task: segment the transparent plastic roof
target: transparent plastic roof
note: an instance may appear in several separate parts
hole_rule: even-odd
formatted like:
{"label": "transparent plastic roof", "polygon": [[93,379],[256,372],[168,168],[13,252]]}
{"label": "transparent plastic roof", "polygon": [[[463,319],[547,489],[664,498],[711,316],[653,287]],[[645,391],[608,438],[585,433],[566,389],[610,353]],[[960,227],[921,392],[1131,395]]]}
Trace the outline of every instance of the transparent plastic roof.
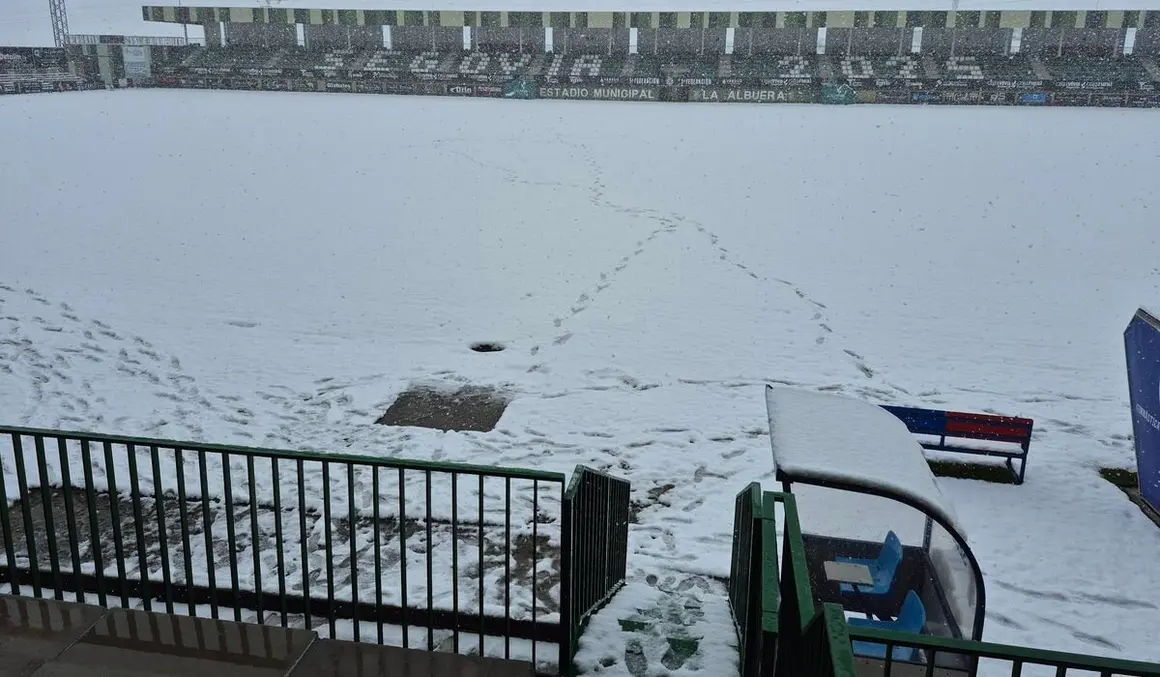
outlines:
{"label": "transparent plastic roof", "polygon": [[954,529],[963,539],[968,538],[950,502],[939,486],[926,461],[922,447],[900,420],[879,406],[850,397],[790,388],[766,386],[766,398],[774,465],[786,480],[810,483],[833,481],[909,500]]}

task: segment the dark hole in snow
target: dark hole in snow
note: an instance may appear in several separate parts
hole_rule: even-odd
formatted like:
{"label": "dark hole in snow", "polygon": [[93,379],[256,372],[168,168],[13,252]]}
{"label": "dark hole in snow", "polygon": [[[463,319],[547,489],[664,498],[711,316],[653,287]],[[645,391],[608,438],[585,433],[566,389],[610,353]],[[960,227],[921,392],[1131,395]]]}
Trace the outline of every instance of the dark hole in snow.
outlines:
{"label": "dark hole in snow", "polygon": [[490,431],[495,427],[510,401],[509,396],[491,388],[476,386],[467,386],[454,391],[437,389],[427,386],[413,386],[401,393],[376,423],[381,425],[422,427],[449,431],[453,430]]}
{"label": "dark hole in snow", "polygon": [[499,343],[491,342],[478,342],[471,345],[471,350],[482,353],[499,352],[504,350],[505,346]]}

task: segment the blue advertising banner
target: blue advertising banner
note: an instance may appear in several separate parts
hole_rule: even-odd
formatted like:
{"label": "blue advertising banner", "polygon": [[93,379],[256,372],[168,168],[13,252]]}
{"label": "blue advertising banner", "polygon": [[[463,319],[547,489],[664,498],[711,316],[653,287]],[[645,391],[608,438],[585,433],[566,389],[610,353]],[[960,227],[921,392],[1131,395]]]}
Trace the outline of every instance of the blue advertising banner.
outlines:
{"label": "blue advertising banner", "polygon": [[1154,509],[1160,511],[1160,319],[1140,308],[1124,332],[1127,369],[1140,490],[1142,498]]}

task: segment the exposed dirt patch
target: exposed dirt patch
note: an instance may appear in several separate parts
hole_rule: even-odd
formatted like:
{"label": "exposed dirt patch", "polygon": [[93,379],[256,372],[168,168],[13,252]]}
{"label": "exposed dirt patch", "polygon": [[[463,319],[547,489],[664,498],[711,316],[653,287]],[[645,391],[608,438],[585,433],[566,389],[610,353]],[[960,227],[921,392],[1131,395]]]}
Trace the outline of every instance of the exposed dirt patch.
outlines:
{"label": "exposed dirt patch", "polygon": [[1122,490],[1132,502],[1136,504],[1147,517],[1160,526],[1160,514],[1151,507],[1142,497],[1139,492],[1139,481],[1137,472],[1128,469],[1114,468],[1102,468],[1098,471],[1103,478]]}
{"label": "exposed dirt patch", "polygon": [[987,482],[1005,484],[1014,484],[1015,480],[1005,465],[927,459],[934,476],[978,480]]}
{"label": "exposed dirt patch", "polygon": [[401,394],[375,423],[382,425],[422,427],[450,431],[467,430],[485,432],[493,430],[503,414],[510,400],[508,396],[494,389],[476,386],[468,386],[455,391],[446,391],[424,386],[413,386]]}

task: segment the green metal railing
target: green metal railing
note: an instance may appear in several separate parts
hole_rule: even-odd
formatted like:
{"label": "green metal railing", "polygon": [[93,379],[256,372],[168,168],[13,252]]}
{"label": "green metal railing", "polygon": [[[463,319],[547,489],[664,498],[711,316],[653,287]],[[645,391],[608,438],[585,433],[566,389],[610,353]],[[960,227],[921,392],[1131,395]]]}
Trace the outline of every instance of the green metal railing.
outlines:
{"label": "green metal railing", "polygon": [[578,467],[566,491],[564,474],[493,467],[274,450],[0,426],[0,584],[17,594],[94,601],[103,606],[127,606],[137,598],[147,611],[162,606],[166,612],[328,629],[330,635],[431,650],[470,651],[532,660],[540,671],[569,671],[580,623],[623,582],[627,549],[628,482]]}
{"label": "green metal railing", "polygon": [[[795,501],[791,494],[761,491],[760,485],[754,482],[736,496],[734,534],[729,587],[729,601],[739,639],[742,677],[773,674],[775,661],[789,660],[783,646],[794,643],[812,618],[813,602]],[[778,510],[782,515],[785,527],[782,534],[780,573],[777,524]]]}
{"label": "green metal railing", "polygon": [[[1018,646],[903,633],[863,627],[849,627],[847,635],[850,641],[867,641],[886,646],[888,658],[873,672],[859,671],[863,677],[889,677],[897,673],[900,665],[918,669],[928,674],[934,671],[938,654],[957,655],[966,659],[968,666],[966,673],[973,676],[980,672],[980,661],[987,661],[982,670],[986,674],[1019,677],[1030,667],[1041,666],[1049,669],[1058,677],[1065,677],[1070,670],[1097,673],[1103,677],[1114,675],[1125,675],[1143,677],[1160,677],[1160,664],[1044,650]],[[916,647],[922,651],[922,665],[904,664],[892,660],[896,647]]]}
{"label": "green metal railing", "polygon": [[[817,605],[811,586],[796,504],[792,494],[761,492],[758,484],[751,484],[737,496],[729,593],[741,651],[741,677],[855,677],[910,677],[944,675],[968,677],[1023,677],[1025,672],[1050,671],[1056,677],[1065,677],[1071,671],[1139,677],[1160,677],[1160,664],[1149,663],[991,643],[902,633],[848,625],[843,607],[833,604]],[[852,642],[870,642],[886,646],[886,660],[856,658]],[[783,512],[781,568],[758,565],[759,558],[777,560],[775,508]],[[918,664],[894,660],[897,647],[918,647],[922,657]],[[940,657],[954,656],[961,669],[946,669]]]}
{"label": "green metal railing", "polygon": [[567,549],[571,555],[565,563],[569,568],[560,574],[570,592],[562,597],[566,603],[560,606],[568,634],[569,657],[575,655],[579,637],[588,618],[605,604],[625,582],[627,567],[627,538],[630,519],[630,486],[628,482],[588,468],[577,467],[564,496],[564,519],[563,532],[570,535]]}
{"label": "green metal railing", "polygon": [[[768,549],[764,547],[766,531],[763,519],[762,491],[759,483],[752,483],[736,496],[735,503],[734,528],[732,544],[731,567],[728,591],[730,605],[739,639],[739,649],[742,677],[756,676],[761,663],[761,652],[763,635],[762,620],[763,610],[766,606],[764,598],[767,592],[775,596],[770,606],[774,611],[772,632],[776,634],[777,585],[764,585],[763,573],[764,559]],[[776,552],[772,552],[773,567],[776,571]],[[772,540],[772,548],[776,549],[776,532]]]}

